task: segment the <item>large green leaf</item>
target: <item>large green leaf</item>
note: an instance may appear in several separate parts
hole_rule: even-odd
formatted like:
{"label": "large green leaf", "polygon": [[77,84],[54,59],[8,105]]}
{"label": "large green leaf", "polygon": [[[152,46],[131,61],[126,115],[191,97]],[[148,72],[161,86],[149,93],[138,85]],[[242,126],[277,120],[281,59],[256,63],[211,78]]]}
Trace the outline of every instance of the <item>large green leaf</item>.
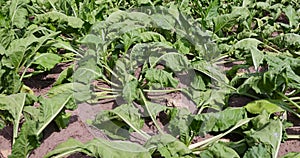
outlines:
{"label": "large green leaf", "polygon": [[7,112],[11,115],[9,116],[7,116],[0,114],[1,117],[4,117],[5,120],[12,122],[14,127],[13,130],[13,144],[18,135],[19,125],[20,122],[22,117],[22,112],[25,105],[26,95],[27,94],[18,93],[20,94],[14,94],[7,96],[0,96],[0,110],[5,114],[4,112]]}
{"label": "large green leaf", "polygon": [[87,56],[85,57],[79,61],[78,66],[78,67],[75,71],[73,77],[74,81],[80,82],[88,84],[93,80],[103,77],[103,74],[101,68],[97,65],[96,56]]}
{"label": "large green leaf", "polygon": [[276,157],[278,153],[282,137],[282,133],[283,129],[282,122],[279,120],[270,120],[270,122],[268,123],[263,127],[262,128],[255,131],[253,130],[254,131],[245,132],[248,136],[247,140],[250,145],[255,144],[261,143],[271,146],[267,150],[272,153],[272,157]]}
{"label": "large green leaf", "polygon": [[269,151],[267,146],[266,146],[262,144],[258,144],[260,145],[253,146],[249,149],[246,152],[243,157],[244,158],[262,158],[260,157],[268,158],[272,158],[272,156]]}
{"label": "large green leaf", "polygon": [[161,134],[153,136],[145,143],[147,144],[143,145],[150,151],[153,152],[158,151],[162,157],[168,158],[172,158],[176,157],[177,158],[181,157],[190,158],[192,154],[191,151],[186,145],[179,141],[174,137],[168,134]]}
{"label": "large green leaf", "polygon": [[54,157],[58,158],[65,157],[71,154],[78,152],[82,152],[90,156],[97,157],[113,158],[126,157],[136,157],[149,158],[152,156],[151,155],[145,148],[138,144],[130,142],[122,141],[109,141],[102,139],[95,139],[88,142],[84,144],[74,139],[70,139],[65,142],[60,144],[52,151],[48,153],[45,157],[46,158]]}
{"label": "large green leaf", "polygon": [[10,5],[9,12],[9,16],[11,21],[11,25],[14,26],[16,26],[18,28],[24,28],[28,22],[27,18],[28,14],[27,10],[23,7],[27,4],[25,3],[29,3],[29,1],[27,0],[12,0]]}
{"label": "large green leaf", "polygon": [[277,112],[285,111],[282,108],[277,105],[273,103],[268,101],[269,100],[256,100],[256,101],[249,103],[244,107],[248,110],[247,111],[253,114],[260,114],[265,110],[270,114]]}
{"label": "large green leaf", "polygon": [[292,26],[297,26],[299,23],[299,16],[298,16],[296,11],[293,6],[290,5],[283,9],[283,12],[284,10],[286,16],[287,16],[289,20],[289,24],[292,28]]}
{"label": "large green leaf", "polygon": [[72,99],[72,93],[68,93],[64,94],[59,94],[47,99],[42,97],[40,98],[40,102],[41,106],[39,108],[40,112],[38,118],[39,120],[36,134],[38,135],[42,133],[42,132],[58,115],[70,102],[70,99]]}
{"label": "large green leaf", "polygon": [[51,11],[53,12],[49,12],[42,14],[40,14],[35,17],[35,23],[48,23],[46,22],[55,23],[55,22],[57,23],[66,24],[71,27],[74,28],[81,28],[84,22],[79,18],[71,16],[68,16],[62,13],[55,11]]}
{"label": "large green leaf", "polygon": [[156,83],[160,84],[161,87],[171,87],[176,88],[178,84],[179,81],[175,79],[172,75],[172,73],[170,73],[164,70],[156,69],[150,69],[146,71],[145,78],[151,83]]}
{"label": "large green leaf", "polygon": [[128,103],[132,103],[134,100],[138,99],[139,95],[138,94],[138,81],[136,80],[132,80],[127,82],[126,82],[123,88],[122,92],[122,96],[126,102],[127,101]]}
{"label": "large green leaf", "polygon": [[141,117],[139,112],[138,109],[131,104],[123,104],[112,110],[106,111],[104,111],[98,114],[92,124],[101,129],[110,136],[116,138],[121,139],[125,137],[128,133],[133,131],[137,132],[146,138],[150,137],[144,132],[140,130],[143,126],[144,122]]}
{"label": "large green leaf", "polygon": [[8,157],[11,158],[25,158],[29,156],[30,151],[38,147],[39,145],[38,137],[36,134],[36,127],[37,123],[36,122],[31,120],[27,120],[22,126],[21,130],[18,136],[18,137],[12,147],[12,154]]}
{"label": "large green leaf", "polygon": [[236,152],[236,151],[231,148],[224,145],[220,143],[214,143],[213,145],[207,148],[207,150],[204,150],[204,151],[200,153],[200,157],[207,158],[219,157],[230,158],[228,157],[233,158],[240,158],[240,157]]}
{"label": "large green leaf", "polygon": [[262,42],[256,39],[252,38],[248,38],[241,40],[237,42],[234,46],[235,49],[242,49],[248,51],[250,51],[254,67],[255,67],[255,70],[258,70],[259,65],[261,64],[264,58],[264,54],[257,48],[259,44],[263,43]]}
{"label": "large green leaf", "polygon": [[238,122],[243,119],[246,118],[246,112],[244,108],[228,108],[223,111],[218,112],[214,113],[210,113],[200,114],[195,116],[193,121],[191,125],[195,132],[208,132],[213,131],[217,132],[226,130],[233,126]]}
{"label": "large green leaf", "polygon": [[53,67],[61,61],[61,57],[59,55],[51,53],[43,53],[41,54],[36,54],[36,56],[34,60],[33,64],[37,64],[39,69],[41,69],[47,71],[51,70]]}

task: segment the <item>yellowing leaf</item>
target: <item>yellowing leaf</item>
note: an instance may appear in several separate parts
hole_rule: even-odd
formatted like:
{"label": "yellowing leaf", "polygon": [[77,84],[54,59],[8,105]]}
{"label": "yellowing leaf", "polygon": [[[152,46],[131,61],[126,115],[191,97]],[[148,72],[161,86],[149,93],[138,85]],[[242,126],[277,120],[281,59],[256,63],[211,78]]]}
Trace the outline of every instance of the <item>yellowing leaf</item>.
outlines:
{"label": "yellowing leaf", "polygon": [[244,107],[246,108],[248,112],[255,114],[261,114],[264,110],[268,112],[270,114],[277,112],[285,111],[282,108],[275,104],[267,100],[256,100],[256,101],[249,103]]}

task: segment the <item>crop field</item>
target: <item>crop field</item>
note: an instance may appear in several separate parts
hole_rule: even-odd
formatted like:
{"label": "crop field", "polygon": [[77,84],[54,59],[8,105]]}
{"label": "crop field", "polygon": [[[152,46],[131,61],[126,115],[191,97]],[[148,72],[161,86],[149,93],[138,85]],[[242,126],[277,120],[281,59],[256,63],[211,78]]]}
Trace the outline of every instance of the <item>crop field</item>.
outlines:
{"label": "crop field", "polygon": [[116,0],[0,0],[0,158],[89,158],[93,157],[110,158],[197,158],[300,158],[300,0],[231,0],[138,0],[134,1]]}

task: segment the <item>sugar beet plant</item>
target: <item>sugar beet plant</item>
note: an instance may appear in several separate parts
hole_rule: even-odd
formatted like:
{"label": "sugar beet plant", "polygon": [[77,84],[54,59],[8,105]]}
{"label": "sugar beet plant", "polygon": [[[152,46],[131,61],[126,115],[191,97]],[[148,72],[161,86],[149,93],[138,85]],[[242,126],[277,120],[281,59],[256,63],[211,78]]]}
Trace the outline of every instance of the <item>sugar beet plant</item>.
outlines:
{"label": "sugar beet plant", "polygon": [[[127,11],[118,11],[113,13],[104,21],[95,24],[90,33],[81,42],[88,48],[80,61],[73,77],[75,83],[70,83],[85,102],[96,103],[99,99],[116,98],[117,108],[100,112],[92,122],[92,125],[100,129],[115,141],[109,141],[101,139],[96,139],[84,144],[73,139],[61,144],[45,157],[57,156],[62,157],[75,152],[82,152],[88,155],[98,157],[105,157],[109,155],[113,157],[125,156],[136,157],[199,157],[251,157],[258,155],[265,157],[277,157],[280,143],[284,134],[286,124],[280,117],[285,109],[299,116],[288,104],[289,103],[297,107],[296,103],[284,95],[287,90],[278,88],[286,83],[279,82],[281,78],[276,77],[275,87],[267,93],[260,93],[252,94],[246,81],[243,85],[237,86],[246,74],[238,75],[230,82],[217,65],[223,59],[230,56],[217,53],[217,46],[211,40],[210,35],[215,35],[208,31],[203,32],[193,19],[188,19],[179,12],[176,5],[172,5],[168,8],[155,8],[148,7]],[[186,105],[180,106],[175,103],[171,106],[167,106],[158,100],[162,94],[180,92],[193,101],[196,106],[194,110]],[[243,107],[234,108],[230,107],[225,108],[224,100],[233,93],[250,96],[257,99],[261,97],[268,99],[254,101]],[[264,56],[263,60],[258,62],[257,54],[262,53],[256,47],[260,42],[255,45],[246,43],[255,39],[245,39],[235,44],[234,50],[243,49],[250,50],[252,58],[250,62],[257,70],[269,56]],[[268,78],[267,74],[256,71],[253,76],[261,80],[262,84],[257,83],[258,88],[253,90],[263,90]],[[132,133],[137,133],[145,140],[138,144],[121,140],[127,140]],[[150,133],[142,130],[144,125],[147,120],[152,122],[156,130]],[[234,133],[240,140],[233,142],[220,139],[230,133]],[[203,141],[198,142],[194,139],[208,133],[216,133],[216,135]],[[160,114],[164,113],[167,117],[167,123],[160,124]],[[286,99],[287,103],[272,99],[275,95]],[[219,111],[214,113],[202,113],[206,109],[213,109]],[[228,72],[228,74],[236,74],[235,69]],[[269,98],[262,95],[270,94]],[[267,65],[272,68],[271,64]]]}
{"label": "sugar beet plant", "polygon": [[[99,100],[114,98],[117,104],[114,109],[102,111],[90,123],[104,132],[112,141],[98,138],[84,144],[73,139],[61,144],[44,157],[63,157],[75,152],[81,152],[94,157],[249,157],[276,157],[279,149],[280,142],[287,137],[285,130],[289,125],[284,117],[288,111],[299,118],[299,89],[300,85],[299,70],[299,16],[299,4],[293,0],[278,1],[274,0],[261,1],[243,0],[229,1],[217,0],[150,1],[144,0],[137,1],[55,0],[0,0],[0,80],[0,129],[10,125],[13,126],[11,157],[28,157],[33,149],[39,146],[45,128],[53,121],[61,128],[67,127],[69,115],[64,110],[75,109],[77,104],[83,102],[97,104]],[[75,63],[62,72],[46,96],[34,96],[32,90],[22,83],[25,79],[38,74],[49,72],[57,63],[75,61]],[[256,100],[242,107],[229,107],[228,100],[232,95],[245,96]],[[192,101],[187,105],[183,102],[179,103],[164,97],[181,94]],[[137,135],[141,140],[138,144],[127,141],[131,135]],[[234,135],[238,140],[222,139],[229,134]],[[143,130],[146,125],[152,124],[153,132]],[[211,138],[199,141],[205,134],[212,134]],[[227,65],[233,65],[231,69],[222,73]],[[295,157],[298,153],[291,153],[285,157]],[[160,4],[167,7],[152,7]]]}

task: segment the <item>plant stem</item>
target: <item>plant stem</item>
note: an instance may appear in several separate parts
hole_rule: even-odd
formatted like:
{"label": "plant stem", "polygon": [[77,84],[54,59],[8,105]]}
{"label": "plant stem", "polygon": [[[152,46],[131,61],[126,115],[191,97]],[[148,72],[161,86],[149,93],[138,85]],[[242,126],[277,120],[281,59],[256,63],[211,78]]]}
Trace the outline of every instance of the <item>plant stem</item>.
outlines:
{"label": "plant stem", "polygon": [[188,148],[192,150],[193,149],[200,147],[202,148],[205,147],[210,144],[214,142],[231,132],[241,126],[247,123],[251,120],[253,119],[251,118],[247,118],[242,120],[241,120],[233,127],[229,130],[225,132],[213,137],[200,142],[198,142],[194,144],[189,145],[189,147]]}
{"label": "plant stem", "polygon": [[141,89],[139,89],[139,91],[141,95],[141,97],[145,105],[146,109],[152,120],[154,124],[158,130],[161,134],[165,134],[164,133],[158,124],[156,120],[152,115],[150,111],[150,109],[148,105],[145,97]]}
{"label": "plant stem", "polygon": [[292,97],[288,99],[295,101],[293,100],[300,100],[300,97]]}
{"label": "plant stem", "polygon": [[118,92],[112,92],[106,91],[103,91],[99,92],[95,92],[94,94],[97,96],[106,96],[108,94],[118,94]]}
{"label": "plant stem", "polygon": [[287,135],[288,139],[300,139],[300,135]]}
{"label": "plant stem", "polygon": [[278,95],[290,102],[292,105],[296,107],[300,110],[300,106],[292,100],[286,96],[282,93],[277,91],[275,91]]}
{"label": "plant stem", "polygon": [[273,50],[275,52],[280,54],[281,52],[270,46],[266,44],[263,45],[269,49]]}
{"label": "plant stem", "polygon": [[[110,99],[115,98],[121,95],[109,95],[107,96],[100,96],[96,98],[99,99]],[[96,93],[96,95],[97,95],[97,94]]]}
{"label": "plant stem", "polygon": [[100,90],[114,92],[120,92],[123,91],[119,89],[107,88],[95,85],[97,86],[94,86]]}
{"label": "plant stem", "polygon": [[182,89],[174,89],[166,90],[168,89],[164,90],[155,90],[143,89],[144,92],[155,93],[169,93],[173,92],[182,91]]}
{"label": "plant stem", "polygon": [[121,115],[117,113],[116,113],[122,120],[126,122],[126,124],[130,126],[131,128],[142,136],[146,139],[148,140],[151,136],[146,133],[143,131],[136,128],[129,122],[128,121],[127,119],[126,119]]}
{"label": "plant stem", "polygon": [[107,70],[115,77],[120,81],[121,81],[120,77],[111,69],[110,68],[109,66],[103,65],[102,66]]}

